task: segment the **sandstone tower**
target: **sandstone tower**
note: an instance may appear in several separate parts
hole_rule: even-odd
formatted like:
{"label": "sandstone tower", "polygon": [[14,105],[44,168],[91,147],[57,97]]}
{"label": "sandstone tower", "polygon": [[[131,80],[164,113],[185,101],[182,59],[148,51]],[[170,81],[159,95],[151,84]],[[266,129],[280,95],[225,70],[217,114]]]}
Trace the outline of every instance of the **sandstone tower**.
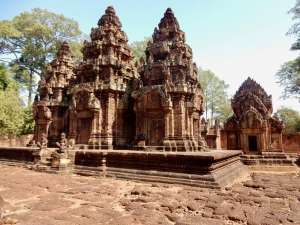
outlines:
{"label": "sandstone tower", "polygon": [[197,79],[198,75],[196,64],[192,61],[192,50],[185,42],[185,33],[180,29],[179,24],[171,9],[169,7],[152,35],[153,43],[149,42],[146,51],[146,62],[142,58],[138,66],[138,71],[141,80],[134,88],[132,96],[135,100],[136,122],[136,138],[140,144],[144,140],[146,146],[161,146],[168,151],[183,151],[198,150],[200,135],[199,131],[200,117],[203,113],[203,95],[200,84]]}

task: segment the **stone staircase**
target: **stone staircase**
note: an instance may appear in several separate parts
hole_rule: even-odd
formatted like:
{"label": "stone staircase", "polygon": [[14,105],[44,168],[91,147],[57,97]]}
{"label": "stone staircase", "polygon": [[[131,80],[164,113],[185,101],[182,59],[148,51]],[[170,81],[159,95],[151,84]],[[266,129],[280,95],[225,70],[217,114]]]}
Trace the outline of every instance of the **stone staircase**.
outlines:
{"label": "stone staircase", "polygon": [[272,149],[270,150],[264,150],[262,154],[260,155],[241,155],[240,157],[242,162],[250,168],[250,169],[255,170],[279,171],[290,171],[297,170],[297,168],[291,159],[286,156],[282,149]]}

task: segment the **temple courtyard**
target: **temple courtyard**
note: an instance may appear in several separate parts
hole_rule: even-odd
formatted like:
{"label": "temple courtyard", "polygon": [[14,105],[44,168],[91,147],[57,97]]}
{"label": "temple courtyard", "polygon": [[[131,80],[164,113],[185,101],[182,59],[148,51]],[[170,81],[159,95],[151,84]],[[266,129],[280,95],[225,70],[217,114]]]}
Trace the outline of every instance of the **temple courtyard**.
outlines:
{"label": "temple courtyard", "polygon": [[208,224],[212,225],[229,224],[247,224],[251,225],[258,224],[300,224],[300,171],[292,173],[268,173],[258,172],[246,173],[241,177],[221,190],[157,183],[141,183],[125,180],[87,176],[71,175],[59,175],[37,172],[20,167],[0,164],[0,192],[1,224],[37,224],[52,225],[61,224],[65,225],[86,224],[112,224],[116,225],[123,224],[174,224],[178,225],[197,224]]}

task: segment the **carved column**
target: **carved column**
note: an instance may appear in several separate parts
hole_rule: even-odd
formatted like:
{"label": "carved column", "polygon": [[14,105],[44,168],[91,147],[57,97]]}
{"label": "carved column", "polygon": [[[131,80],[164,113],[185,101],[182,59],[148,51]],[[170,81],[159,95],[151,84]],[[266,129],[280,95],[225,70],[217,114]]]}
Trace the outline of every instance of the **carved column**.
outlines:
{"label": "carved column", "polygon": [[170,133],[172,140],[174,137],[174,110],[173,108],[170,112],[170,124],[169,122],[170,126]]}
{"label": "carved column", "polygon": [[174,96],[174,139],[176,146],[176,150],[179,151],[186,151],[186,144],[184,140],[185,132],[185,113],[184,102],[185,96],[183,95],[178,95]]}
{"label": "carved column", "polygon": [[70,110],[70,117],[69,132],[68,139],[70,139],[75,143],[76,138],[77,134],[77,112],[74,110]]}
{"label": "carved column", "polygon": [[114,130],[115,128],[114,134],[115,132],[114,140],[115,138],[116,145],[122,147],[120,148],[125,148],[120,146],[125,146],[126,141],[125,138],[125,134],[126,132],[124,122],[124,111],[125,113],[124,105],[122,105],[122,100],[124,96],[123,92],[122,94],[118,94],[116,97],[116,112],[115,125]]}
{"label": "carved column", "polygon": [[111,93],[107,93],[109,94],[106,94],[105,109],[105,121],[103,121],[105,124],[104,133],[102,133],[101,138],[101,143],[102,149],[113,149],[113,144],[112,146],[113,140],[113,125],[115,117],[115,101],[114,97],[115,95]]}
{"label": "carved column", "polygon": [[48,138],[50,147],[51,146],[55,146],[55,143],[60,140],[61,126],[61,122],[58,117],[59,109],[58,105],[57,105],[52,108],[52,121],[49,133],[49,137]]}
{"label": "carved column", "polygon": [[97,146],[101,145],[100,144],[100,139],[98,131],[99,122],[100,114],[100,110],[98,109],[91,109],[92,115],[93,113],[92,124],[90,137],[88,143],[88,144],[94,148],[98,148]]}

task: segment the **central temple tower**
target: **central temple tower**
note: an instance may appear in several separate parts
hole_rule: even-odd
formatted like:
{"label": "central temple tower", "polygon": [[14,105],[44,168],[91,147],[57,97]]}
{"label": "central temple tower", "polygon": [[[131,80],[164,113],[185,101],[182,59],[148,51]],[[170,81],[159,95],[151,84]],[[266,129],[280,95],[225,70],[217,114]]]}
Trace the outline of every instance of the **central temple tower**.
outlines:
{"label": "central temple tower", "polygon": [[171,9],[169,7],[152,35],[153,42],[149,42],[145,51],[146,55],[146,62],[142,57],[137,65],[140,79],[132,81],[134,90],[131,96],[135,99],[136,123],[136,142],[140,147],[144,145],[154,149],[157,146],[163,146],[164,150],[169,151],[191,151],[199,149],[200,136],[199,129],[200,116],[203,114],[203,93],[198,78],[197,66],[192,59],[192,50],[185,42],[185,33],[180,29],[179,24]]}
{"label": "central temple tower", "polygon": [[121,30],[122,25],[113,7],[109,6],[106,10],[104,15],[99,19],[97,28],[91,28],[91,42],[85,41],[82,51],[84,57],[77,69],[75,84],[71,84],[67,94],[71,100],[69,108],[70,114],[69,138],[74,140],[78,144],[87,144],[96,149],[103,149],[124,148],[133,141],[134,135],[134,122],[133,101],[130,96],[132,79],[138,75],[132,64],[133,52],[127,44],[128,40],[126,33]]}

